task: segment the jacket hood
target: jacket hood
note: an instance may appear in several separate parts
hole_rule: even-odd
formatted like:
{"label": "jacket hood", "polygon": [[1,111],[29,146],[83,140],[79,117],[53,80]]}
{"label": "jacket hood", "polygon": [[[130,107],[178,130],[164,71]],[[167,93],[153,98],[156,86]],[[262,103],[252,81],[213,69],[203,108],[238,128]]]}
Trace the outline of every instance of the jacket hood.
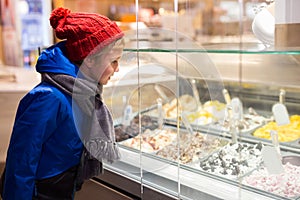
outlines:
{"label": "jacket hood", "polygon": [[77,73],[79,68],[68,59],[66,55],[65,41],[62,41],[48,48],[43,51],[42,52],[37,61],[36,67],[36,71],[40,73],[49,73],[66,74],[75,77]]}

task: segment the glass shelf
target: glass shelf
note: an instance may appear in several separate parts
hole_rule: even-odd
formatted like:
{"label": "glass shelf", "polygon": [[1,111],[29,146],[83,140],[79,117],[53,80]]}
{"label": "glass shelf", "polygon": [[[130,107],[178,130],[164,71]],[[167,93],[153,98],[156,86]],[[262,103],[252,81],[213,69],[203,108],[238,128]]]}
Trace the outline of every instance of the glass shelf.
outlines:
{"label": "glass shelf", "polygon": [[166,43],[162,44],[159,45],[163,47],[164,48],[152,48],[153,44],[150,46],[142,46],[141,44],[139,49],[135,48],[125,48],[124,51],[127,52],[159,52],[182,53],[207,53],[230,54],[269,54],[296,55],[300,55],[300,47],[280,48],[270,47],[266,47],[266,46],[262,44],[249,43],[243,44],[233,43],[223,44],[225,43],[219,44],[207,44],[203,45],[198,48],[181,48],[179,47],[178,49],[174,48],[169,48],[170,44]]}

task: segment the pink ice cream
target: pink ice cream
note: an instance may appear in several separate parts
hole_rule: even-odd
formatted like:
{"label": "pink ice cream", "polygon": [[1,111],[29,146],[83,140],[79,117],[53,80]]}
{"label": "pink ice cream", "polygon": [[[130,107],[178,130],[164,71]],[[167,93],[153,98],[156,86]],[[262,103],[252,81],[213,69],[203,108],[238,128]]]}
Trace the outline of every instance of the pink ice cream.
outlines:
{"label": "pink ice cream", "polygon": [[262,168],[259,170],[255,171],[249,176],[244,178],[243,183],[265,191],[286,197],[296,197],[300,196],[300,167],[288,163],[284,165],[284,170],[285,172],[281,174],[268,174],[266,168]]}

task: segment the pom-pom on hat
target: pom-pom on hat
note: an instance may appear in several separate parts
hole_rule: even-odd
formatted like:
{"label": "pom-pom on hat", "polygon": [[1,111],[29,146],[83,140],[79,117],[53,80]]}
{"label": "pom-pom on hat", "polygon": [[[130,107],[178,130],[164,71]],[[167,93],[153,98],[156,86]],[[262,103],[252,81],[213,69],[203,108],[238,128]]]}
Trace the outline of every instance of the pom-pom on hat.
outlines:
{"label": "pom-pom on hat", "polygon": [[124,34],[117,24],[105,16],[99,14],[79,12],[80,13],[73,13],[68,9],[60,7],[53,10],[50,17],[50,23],[52,27],[55,31],[56,37],[60,39],[66,39],[66,47],[68,56],[71,61],[82,61],[88,55],[92,52],[99,50],[105,46],[118,39],[122,38]]}

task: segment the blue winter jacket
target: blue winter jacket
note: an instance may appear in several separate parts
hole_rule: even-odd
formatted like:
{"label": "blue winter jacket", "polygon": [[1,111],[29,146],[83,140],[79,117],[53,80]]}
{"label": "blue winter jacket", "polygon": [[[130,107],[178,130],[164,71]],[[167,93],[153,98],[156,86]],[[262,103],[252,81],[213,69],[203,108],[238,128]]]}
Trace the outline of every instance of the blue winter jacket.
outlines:
{"label": "blue winter jacket", "polygon": [[[72,114],[72,102],[71,97],[53,86],[45,82],[41,82],[22,98],[19,104],[12,133],[6,160],[6,175],[4,187],[4,200],[31,200],[35,189],[35,180],[51,177],[61,173],[73,166],[79,164],[81,154],[83,147],[74,123],[74,118]],[[75,77],[78,71],[78,67],[71,63],[65,56],[65,51],[64,42],[60,42],[42,52],[37,62],[36,69],[39,73],[47,72],[65,74]]]}

